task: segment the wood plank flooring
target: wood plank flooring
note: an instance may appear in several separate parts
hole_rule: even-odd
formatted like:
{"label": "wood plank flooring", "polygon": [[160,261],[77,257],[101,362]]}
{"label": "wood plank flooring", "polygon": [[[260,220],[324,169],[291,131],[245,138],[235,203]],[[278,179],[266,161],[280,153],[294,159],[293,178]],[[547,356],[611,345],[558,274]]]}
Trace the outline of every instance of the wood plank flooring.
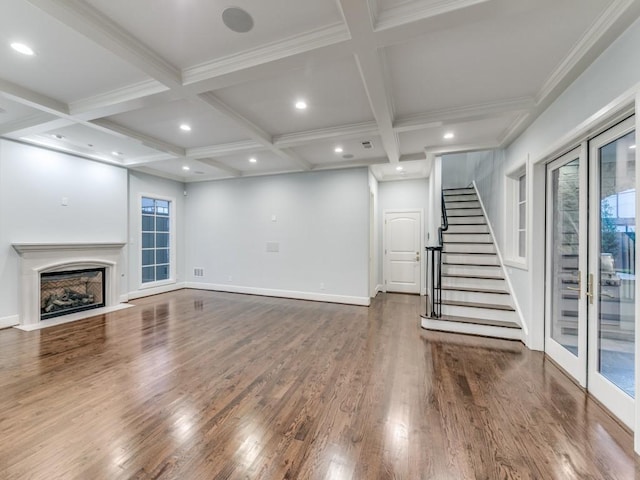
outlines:
{"label": "wood plank flooring", "polygon": [[370,308],[188,290],[133,301],[135,308],[34,332],[0,330],[0,478],[5,479],[388,479],[640,479],[640,465],[632,450],[633,438],[538,352],[529,352],[521,343],[423,331],[419,328],[420,298],[406,295],[379,294]]}

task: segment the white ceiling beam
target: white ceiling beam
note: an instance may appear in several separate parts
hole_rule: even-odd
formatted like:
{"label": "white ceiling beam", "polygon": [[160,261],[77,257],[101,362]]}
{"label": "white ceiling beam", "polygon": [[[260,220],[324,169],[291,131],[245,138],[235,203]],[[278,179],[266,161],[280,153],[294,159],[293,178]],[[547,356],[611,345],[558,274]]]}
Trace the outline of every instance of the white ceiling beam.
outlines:
{"label": "white ceiling beam", "polygon": [[378,52],[374,46],[374,34],[371,22],[371,14],[366,2],[359,0],[338,0],[346,23],[353,39],[355,55],[365,89],[376,121],[383,146],[390,162],[395,163],[399,161],[399,146],[397,136],[393,129],[394,108],[386,84],[387,77],[383,63]]}
{"label": "white ceiling beam", "polygon": [[81,34],[132,65],[143,71],[151,77],[169,87],[180,87],[182,83],[181,74],[179,70],[123,29],[117,24],[102,14],[88,3],[80,0],[27,0],[27,1],[73,30]]}
{"label": "white ceiling beam", "polygon": [[343,161],[336,161],[318,164],[315,164],[313,168],[315,170],[324,170],[344,168],[350,168],[371,166],[373,165],[388,164],[388,159],[385,157],[376,157],[378,158],[361,159],[357,160]]}
{"label": "white ceiling beam", "polygon": [[242,172],[239,170],[229,166],[215,159],[211,158],[201,158],[197,160],[197,161],[216,168],[230,174],[230,175],[234,177],[238,177],[242,175]]}
{"label": "white ceiling beam", "polygon": [[500,142],[494,141],[492,142],[465,144],[442,146],[437,146],[425,148],[424,150],[426,154],[436,155],[440,155],[454,153],[461,153],[474,151],[491,150],[501,148]]}
{"label": "white ceiling beam", "polygon": [[236,142],[207,146],[187,149],[186,154],[189,158],[199,159],[204,158],[228,155],[240,152],[252,150],[263,150],[264,148],[263,144],[252,140],[247,140]]}
{"label": "white ceiling beam", "polygon": [[6,80],[0,78],[0,95],[16,102],[36,109],[42,112],[49,113],[53,115],[67,117],[69,114],[68,106],[64,103],[33,91]]}
{"label": "white ceiling beam", "polygon": [[87,123],[92,125],[96,128],[101,129],[109,133],[134,140],[150,148],[174,155],[176,157],[182,158],[186,156],[186,152],[184,148],[177,146],[150,136],[145,135],[106,119],[99,119]]}
{"label": "white ceiling beam", "polygon": [[[405,2],[396,7],[378,12],[374,12],[375,20],[375,30],[379,31],[396,27],[409,23],[434,17],[472,6],[490,0],[440,0],[433,2],[427,2],[420,0],[413,0],[415,1]],[[375,3],[375,0],[369,1]],[[370,8],[375,7],[372,4]]]}
{"label": "white ceiling beam", "polygon": [[0,124],[0,136],[16,138],[47,132],[58,128],[62,128],[76,123],[71,120],[63,118],[53,117],[49,114],[43,113],[37,113],[8,123]]}
{"label": "white ceiling beam", "polygon": [[357,138],[363,136],[378,135],[378,128],[376,122],[364,122],[362,123],[352,124],[326,128],[277,136],[273,137],[273,143],[278,147],[289,147],[298,146],[331,139],[339,138],[344,139]]}
{"label": "white ceiling beam", "polygon": [[437,128],[452,122],[459,122],[479,120],[499,117],[507,114],[520,113],[527,111],[535,107],[535,102],[533,98],[524,97],[489,103],[436,110],[415,115],[398,118],[394,124],[394,130],[397,132],[403,132],[433,128]]}

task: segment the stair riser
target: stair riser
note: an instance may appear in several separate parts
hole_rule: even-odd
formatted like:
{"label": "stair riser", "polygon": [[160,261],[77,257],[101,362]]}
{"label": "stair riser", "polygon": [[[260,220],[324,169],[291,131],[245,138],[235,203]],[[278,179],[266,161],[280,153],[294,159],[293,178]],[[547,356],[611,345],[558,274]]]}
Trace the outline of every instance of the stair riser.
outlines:
{"label": "stair riser", "polygon": [[506,282],[502,280],[482,279],[464,278],[442,277],[442,285],[448,287],[455,287],[475,289],[487,289],[506,290]]}
{"label": "stair riser", "polygon": [[471,217],[448,217],[448,221],[451,229],[451,225],[462,224],[480,224],[485,225],[485,220],[483,216],[475,216]]}
{"label": "stair riser", "polygon": [[502,269],[498,266],[489,266],[457,265],[443,265],[442,269],[443,273],[454,274],[458,275],[479,276],[502,276]]}
{"label": "stair riser", "polygon": [[485,243],[492,243],[492,239],[490,233],[477,233],[459,234],[443,233],[443,240],[445,244],[462,243],[474,243],[478,242]]}
{"label": "stair riser", "polygon": [[459,209],[451,209],[447,208],[446,212],[448,217],[467,216],[483,215],[482,209],[478,208],[466,209],[467,208]]}
{"label": "stair riser", "polygon": [[476,234],[489,233],[488,226],[483,224],[473,225],[458,225],[450,223],[449,227],[447,231],[443,232],[443,236],[449,233],[465,233]]}
{"label": "stair riser", "polygon": [[512,322],[518,323],[517,316],[514,311],[507,311],[479,308],[462,306],[442,305],[442,314],[461,317],[466,317],[472,319],[477,319],[494,320]]}
{"label": "stair riser", "polygon": [[450,209],[463,208],[476,208],[480,209],[481,207],[479,202],[474,200],[475,201],[459,201],[457,202],[453,201],[449,201],[445,202],[446,208],[448,212]]}
{"label": "stair riser", "polygon": [[445,194],[445,204],[449,202],[464,201],[473,200],[477,200],[477,196],[475,194],[471,195],[449,194]]}
{"label": "stair riser", "polygon": [[449,332],[473,335],[498,338],[514,340],[522,340],[522,329],[489,326],[437,320],[438,319],[422,318],[421,325],[423,329]]}
{"label": "stair riser", "polygon": [[462,291],[442,290],[442,300],[446,300],[467,302],[476,303],[498,305],[512,306],[509,295],[503,294],[486,293]]}
{"label": "stair riser", "polygon": [[469,265],[479,264],[482,265],[498,265],[498,257],[495,255],[469,255],[453,253],[445,253],[443,256],[444,262],[449,263]]}
{"label": "stair riser", "polygon": [[461,187],[459,188],[444,189],[443,192],[445,196],[445,197],[450,195],[461,194],[466,194],[470,193],[475,194],[475,189],[472,187]]}
{"label": "stair riser", "polygon": [[493,244],[478,244],[446,243],[443,252],[448,253],[495,253],[495,249]]}

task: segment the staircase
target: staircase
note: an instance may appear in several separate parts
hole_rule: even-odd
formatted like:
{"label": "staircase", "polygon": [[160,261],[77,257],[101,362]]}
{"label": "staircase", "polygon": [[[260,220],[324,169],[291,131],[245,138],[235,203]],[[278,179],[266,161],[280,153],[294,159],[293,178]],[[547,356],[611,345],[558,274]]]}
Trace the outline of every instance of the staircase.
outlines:
{"label": "staircase", "polygon": [[517,340],[523,340],[523,335],[501,265],[475,189],[471,188],[444,190],[444,205],[449,224],[448,230],[443,233],[441,308],[442,315],[438,318],[422,316],[422,327],[426,329],[462,333]]}

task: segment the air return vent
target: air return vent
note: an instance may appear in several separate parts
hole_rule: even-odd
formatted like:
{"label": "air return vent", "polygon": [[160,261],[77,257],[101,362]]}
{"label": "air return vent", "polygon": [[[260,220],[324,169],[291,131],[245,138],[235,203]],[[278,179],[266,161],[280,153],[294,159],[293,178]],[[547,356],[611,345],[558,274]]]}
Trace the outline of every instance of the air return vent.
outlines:
{"label": "air return vent", "polygon": [[371,149],[372,147],[372,145],[370,141],[363,141],[362,144],[363,148],[367,149]]}

